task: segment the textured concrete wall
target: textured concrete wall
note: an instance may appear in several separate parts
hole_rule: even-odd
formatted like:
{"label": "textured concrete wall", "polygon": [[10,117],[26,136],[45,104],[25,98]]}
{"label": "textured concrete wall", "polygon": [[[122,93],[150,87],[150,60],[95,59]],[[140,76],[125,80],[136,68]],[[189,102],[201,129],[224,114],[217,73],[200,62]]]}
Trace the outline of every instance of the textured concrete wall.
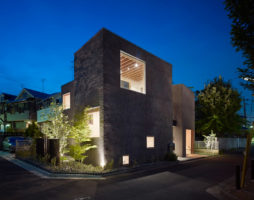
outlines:
{"label": "textured concrete wall", "polygon": [[[64,112],[69,115],[70,119],[74,119],[76,114],[81,113],[87,106],[91,107],[95,107],[100,106],[101,118],[100,120],[103,121],[103,34],[101,31],[92,38],[74,54],[74,81],[62,87],[62,93],[71,92],[71,109]],[[92,143],[97,145],[97,149],[91,150],[89,151],[87,162],[97,165],[100,164],[100,158],[99,151],[103,146],[103,135],[102,137],[93,139]],[[103,134],[103,122],[101,128]]]}
{"label": "textured concrete wall", "polygon": [[192,147],[194,147],[194,142],[195,136],[194,138],[195,122],[195,100],[194,93],[188,88],[185,85],[181,84],[177,84],[179,85],[174,85],[172,86],[173,96],[173,119],[177,121],[177,125],[173,127],[173,135],[175,146],[175,151],[178,156],[186,156],[186,129],[191,129],[192,131]]}
{"label": "textured concrete wall", "polygon": [[[115,164],[121,164],[122,155],[128,154],[130,157],[130,162],[147,162],[155,160],[162,159],[167,151],[167,146],[172,139],[172,103],[171,82],[172,78],[171,65],[127,41],[105,30],[104,33],[104,90],[104,136],[105,154],[108,161],[114,158]],[[146,94],[143,94],[120,88],[120,50],[121,50],[146,62]],[[146,149],[146,136],[155,136],[155,149]]]}
{"label": "textured concrete wall", "polygon": [[[107,162],[114,160],[115,165],[120,165],[122,162],[122,155],[129,154],[131,163],[135,162],[140,163],[154,161],[163,158],[168,149],[168,145],[172,140],[172,93],[171,89],[172,73],[172,65],[160,59],[127,41],[104,29],[103,29],[75,53],[75,64],[74,82],[66,85],[62,87],[62,93],[71,91],[71,107],[70,111],[65,111],[72,117],[87,105],[92,106],[100,106],[101,133],[101,137],[93,142],[98,146],[97,150],[91,153],[89,162],[95,159],[98,165],[101,154],[105,155]],[[132,55],[146,62],[146,95],[120,88],[120,50]],[[155,149],[146,149],[146,136],[155,136]]]}

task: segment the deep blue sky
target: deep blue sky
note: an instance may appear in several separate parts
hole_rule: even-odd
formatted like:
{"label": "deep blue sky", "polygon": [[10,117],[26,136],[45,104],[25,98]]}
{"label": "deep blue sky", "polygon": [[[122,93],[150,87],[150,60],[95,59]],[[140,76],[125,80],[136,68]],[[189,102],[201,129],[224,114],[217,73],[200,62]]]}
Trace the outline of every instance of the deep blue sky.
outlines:
{"label": "deep blue sky", "polygon": [[[42,79],[45,79],[45,92],[52,93],[60,90],[61,85],[73,80],[73,54],[100,29],[104,27],[161,58],[173,64],[173,84],[183,83],[197,90],[203,89],[205,83],[217,76],[221,75],[227,80],[231,79],[234,86],[240,90],[246,97],[250,98],[250,92],[244,91],[239,85],[236,68],[242,65],[243,60],[240,53],[236,53],[230,42],[230,22],[224,9],[223,0],[173,0],[115,1],[106,0],[102,1],[82,0],[57,1],[51,0],[21,0],[17,1],[0,0],[0,91],[18,95],[22,87],[42,91]],[[250,113],[250,105],[248,108]]]}

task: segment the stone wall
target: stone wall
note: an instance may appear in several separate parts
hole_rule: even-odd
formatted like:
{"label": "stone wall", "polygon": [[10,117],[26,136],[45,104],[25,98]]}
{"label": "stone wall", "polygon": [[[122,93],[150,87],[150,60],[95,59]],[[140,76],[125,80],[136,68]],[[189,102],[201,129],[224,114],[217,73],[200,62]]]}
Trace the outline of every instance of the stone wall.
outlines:
{"label": "stone wall", "polygon": [[[70,111],[65,111],[72,117],[78,112],[88,105],[91,107],[100,106],[100,126],[101,137],[93,141],[98,146],[97,150],[90,152],[90,160],[86,161],[98,164],[102,162],[102,155],[106,157],[106,162],[114,160],[115,165],[121,165],[122,161],[122,155],[129,154],[131,163],[140,163],[153,161],[162,159],[168,150],[168,145],[172,140],[172,93],[171,89],[172,75],[172,66],[168,63],[110,32],[103,29],[97,34],[75,53],[74,70],[75,70],[73,83],[62,86],[62,92],[66,92],[71,91],[71,107]],[[120,88],[120,52],[121,50],[146,62],[146,94],[139,93]],[[146,136],[155,136],[155,148],[151,149],[146,149]]]}
{"label": "stone wall", "polygon": [[[113,158],[116,164],[121,164],[122,155],[126,154],[130,156],[130,162],[139,163],[162,159],[166,153],[168,144],[172,141],[172,94],[171,89],[172,71],[172,65],[158,58],[142,49],[106,30],[104,30],[103,42],[104,46],[104,80],[103,84],[104,98],[104,135],[105,155],[108,162]],[[120,52],[121,50],[146,62],[146,94],[139,93],[132,91],[120,88]],[[146,149],[146,136],[155,136],[155,149]]]}

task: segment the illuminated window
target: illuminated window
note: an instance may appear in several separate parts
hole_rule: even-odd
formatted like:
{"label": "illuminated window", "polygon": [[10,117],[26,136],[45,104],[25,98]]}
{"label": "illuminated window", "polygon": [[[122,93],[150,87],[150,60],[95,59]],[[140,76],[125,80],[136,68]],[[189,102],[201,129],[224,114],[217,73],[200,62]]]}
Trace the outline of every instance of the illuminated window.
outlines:
{"label": "illuminated window", "polygon": [[129,165],[129,155],[123,155],[122,158],[123,163],[122,161],[123,165]]}
{"label": "illuminated window", "polygon": [[141,93],[146,94],[146,76],[145,74],[146,66],[144,61],[137,58],[122,51],[120,53],[120,87],[126,89],[134,91]]}
{"label": "illuminated window", "polygon": [[146,138],[146,142],[147,148],[154,148],[154,136],[147,136]]}
{"label": "illuminated window", "polygon": [[89,124],[92,125],[93,125],[93,114],[90,114],[89,117]]}
{"label": "illuminated window", "polygon": [[64,110],[69,109],[70,109],[70,92],[63,95],[63,108]]}
{"label": "illuminated window", "polygon": [[88,113],[89,120],[88,121],[89,128],[91,132],[90,133],[90,137],[94,138],[96,137],[100,137],[100,111],[98,107],[94,107],[96,108],[92,108],[88,111],[89,115]]}

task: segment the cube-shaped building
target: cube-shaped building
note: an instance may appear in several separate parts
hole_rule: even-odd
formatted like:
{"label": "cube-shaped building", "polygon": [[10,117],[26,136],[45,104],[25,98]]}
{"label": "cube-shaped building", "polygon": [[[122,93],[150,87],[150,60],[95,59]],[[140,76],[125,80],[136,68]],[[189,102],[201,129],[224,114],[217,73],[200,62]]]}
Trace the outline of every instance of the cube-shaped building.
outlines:
{"label": "cube-shaped building", "polygon": [[96,164],[104,165],[108,162],[114,160],[115,165],[128,165],[134,163],[141,163],[161,160],[173,145],[173,132],[172,124],[173,120],[172,87],[172,65],[168,63],[126,40],[105,29],[102,29],[82,47],[74,54],[74,80],[62,86],[63,104],[66,113],[71,118],[88,106],[90,107],[89,114],[93,117],[89,120],[91,131],[91,135],[93,142],[97,145],[97,149],[91,150],[87,161]]}

